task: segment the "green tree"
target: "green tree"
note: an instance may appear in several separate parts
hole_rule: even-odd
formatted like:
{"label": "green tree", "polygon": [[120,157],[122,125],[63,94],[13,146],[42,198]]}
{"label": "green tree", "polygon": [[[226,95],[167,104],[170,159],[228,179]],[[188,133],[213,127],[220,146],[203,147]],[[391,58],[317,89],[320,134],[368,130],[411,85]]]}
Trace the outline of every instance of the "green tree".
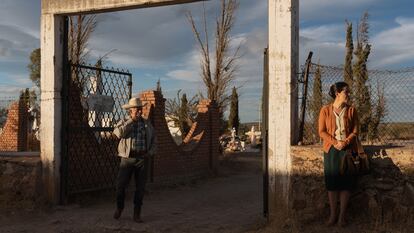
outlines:
{"label": "green tree", "polygon": [[162,93],[161,82],[160,84],[160,79],[158,79],[156,86],[156,91],[157,91],[161,93]]}
{"label": "green tree", "polygon": [[25,103],[28,108],[33,107],[36,105],[37,97],[37,95],[35,91],[33,90],[29,90],[29,88],[27,88],[25,89],[20,91],[19,99]]}
{"label": "green tree", "polygon": [[347,26],[346,33],[346,52],[344,70],[344,80],[352,89],[353,85],[353,77],[352,62],[354,46],[353,43],[352,28],[352,24],[347,21],[346,22]]}
{"label": "green tree", "polygon": [[[180,95],[181,90],[178,90],[176,98],[172,99],[167,99],[165,105],[165,111],[166,115],[169,119],[169,120],[174,122],[175,127],[179,127],[183,137],[184,139],[186,135],[195,121],[198,111],[197,107],[198,103],[198,95],[193,96],[188,102],[186,94]],[[188,126],[184,126],[184,122],[186,122]],[[186,104],[181,103],[184,101]]]}
{"label": "green tree", "polygon": [[32,51],[30,55],[30,62],[27,67],[28,67],[30,75],[30,80],[39,88],[40,88],[40,84],[41,66],[41,53],[40,48],[37,48]]}
{"label": "green tree", "polygon": [[0,107],[0,128],[3,128],[5,123],[6,122],[8,113],[8,109],[3,107]]}
{"label": "green tree", "polygon": [[360,135],[363,140],[367,140],[368,132],[371,119],[372,111],[371,96],[370,89],[367,83],[368,79],[367,61],[370,54],[371,49],[371,45],[369,43],[368,29],[369,29],[368,19],[369,13],[365,12],[362,17],[360,21],[358,29],[357,42],[357,46],[355,52],[356,57],[356,61],[353,68],[354,78],[354,91],[355,103],[359,114],[360,126]]}
{"label": "green tree", "polygon": [[378,98],[376,102],[373,107],[374,111],[375,110],[371,118],[371,119],[368,130],[368,137],[370,140],[377,139],[379,135],[378,128],[381,121],[385,116],[386,114],[386,103],[384,91],[384,85],[379,85],[381,84],[377,83],[377,94]]}
{"label": "green tree", "polygon": [[236,132],[236,135],[239,131],[239,127],[240,123],[239,115],[238,98],[238,94],[236,88],[237,87],[233,87],[231,98],[230,111],[228,124],[229,128],[235,128]]}
{"label": "green tree", "polygon": [[314,77],[313,87],[312,92],[312,99],[309,107],[312,115],[313,129],[313,135],[318,135],[318,129],[317,129],[320,111],[323,105],[322,85],[321,76],[321,69],[319,64],[318,63]]}
{"label": "green tree", "polygon": [[180,130],[182,133],[183,138],[186,136],[189,131],[191,127],[192,123],[189,118],[189,112],[188,101],[185,93],[184,93],[181,98],[181,105],[179,111],[179,124]]}

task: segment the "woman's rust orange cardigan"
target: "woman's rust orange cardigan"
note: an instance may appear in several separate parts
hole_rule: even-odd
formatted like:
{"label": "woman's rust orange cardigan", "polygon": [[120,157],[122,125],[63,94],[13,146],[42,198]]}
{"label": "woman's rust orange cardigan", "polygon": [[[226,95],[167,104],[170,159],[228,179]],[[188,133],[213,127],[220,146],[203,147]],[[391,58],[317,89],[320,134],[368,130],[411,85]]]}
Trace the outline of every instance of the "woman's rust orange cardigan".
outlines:
{"label": "woman's rust orange cardigan", "polygon": [[[333,110],[333,105],[332,103],[322,107],[320,111],[319,120],[319,126],[318,128],[319,134],[323,141],[323,152],[328,153],[331,146],[337,143],[337,141],[335,138],[336,123],[336,119]],[[347,146],[350,144],[353,151],[357,151],[357,145],[355,139],[357,138],[359,125],[357,113],[354,107],[350,106],[347,106],[347,112],[344,116],[344,124],[346,137],[345,142]]]}

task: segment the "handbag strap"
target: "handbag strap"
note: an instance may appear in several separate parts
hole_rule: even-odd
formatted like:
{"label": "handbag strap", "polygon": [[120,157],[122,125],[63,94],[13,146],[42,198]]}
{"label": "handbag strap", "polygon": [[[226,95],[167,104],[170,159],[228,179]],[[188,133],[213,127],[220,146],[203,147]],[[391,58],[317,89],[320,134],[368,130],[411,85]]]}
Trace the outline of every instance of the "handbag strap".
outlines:
{"label": "handbag strap", "polygon": [[357,136],[356,141],[358,154],[364,154],[365,153],[362,145],[358,137]]}

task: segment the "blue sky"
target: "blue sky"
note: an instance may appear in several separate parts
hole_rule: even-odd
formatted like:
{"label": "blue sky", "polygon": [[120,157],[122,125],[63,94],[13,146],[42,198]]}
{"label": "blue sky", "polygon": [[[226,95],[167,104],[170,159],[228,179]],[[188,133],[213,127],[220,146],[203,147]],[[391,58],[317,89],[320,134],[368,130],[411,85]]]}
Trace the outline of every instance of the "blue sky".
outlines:
{"label": "blue sky", "polygon": [[[125,11],[120,12],[100,14],[98,26],[89,43],[90,57],[91,62],[113,49],[117,49],[106,60],[106,65],[129,69],[133,74],[133,93],[155,87],[156,81],[160,79],[165,97],[170,98],[175,96],[178,89],[182,89],[189,96],[204,90],[199,74],[199,53],[190,26],[185,17],[185,12],[190,9],[196,18],[202,14],[202,2],[182,5]],[[407,0],[392,1],[388,0],[300,0],[300,63],[304,63],[307,54],[311,49],[314,53],[314,61],[320,60],[320,64],[341,65],[344,59],[345,18],[355,24],[366,9],[370,14],[370,40],[373,46],[372,53],[369,60],[369,68],[382,69],[390,69],[414,66],[414,16],[410,10],[414,9],[414,2]],[[29,78],[27,67],[30,52],[40,46],[39,36],[40,20],[40,0],[0,0],[0,96],[16,96],[20,89],[33,86]],[[233,33],[235,43],[241,42],[244,56],[239,61],[240,68],[234,85],[239,86],[241,122],[255,121],[259,119],[259,111],[262,83],[262,53],[267,44],[267,0],[241,0]],[[219,8],[219,0],[212,0],[205,3],[209,19],[209,28],[213,31],[214,17]]]}

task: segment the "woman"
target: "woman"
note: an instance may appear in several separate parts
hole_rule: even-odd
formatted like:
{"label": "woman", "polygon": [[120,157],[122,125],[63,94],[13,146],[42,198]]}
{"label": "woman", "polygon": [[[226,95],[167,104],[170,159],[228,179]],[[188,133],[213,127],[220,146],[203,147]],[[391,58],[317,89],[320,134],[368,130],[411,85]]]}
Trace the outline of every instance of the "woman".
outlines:
{"label": "woman", "polygon": [[[356,177],[352,176],[347,176],[339,174],[341,160],[345,155],[347,150],[357,151],[356,139],[358,135],[358,119],[356,111],[354,107],[350,106],[349,93],[349,86],[344,82],[338,82],[330,87],[329,95],[334,99],[333,103],[328,104],[321,109],[319,117],[319,134],[323,141],[324,161],[325,184],[328,191],[329,202],[330,206],[330,216],[327,225],[331,226],[338,221],[338,226],[345,226],[345,215],[351,190],[355,188],[356,181]],[[338,197],[340,201],[340,206],[339,217],[337,214],[337,207]]]}

